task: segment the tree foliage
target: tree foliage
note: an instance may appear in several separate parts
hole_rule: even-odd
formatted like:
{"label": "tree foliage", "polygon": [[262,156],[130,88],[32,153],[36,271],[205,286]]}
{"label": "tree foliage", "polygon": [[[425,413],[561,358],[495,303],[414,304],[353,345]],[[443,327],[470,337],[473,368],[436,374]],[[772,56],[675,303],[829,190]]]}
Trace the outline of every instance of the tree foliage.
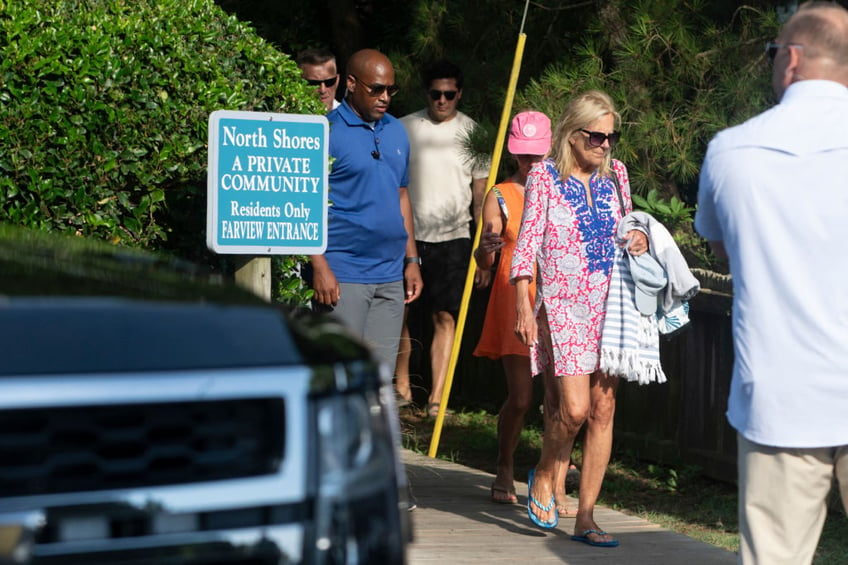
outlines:
{"label": "tree foliage", "polygon": [[[742,121],[771,105],[770,73],[761,47],[776,36],[779,23],[774,2],[752,0],[743,4],[726,0],[677,0],[666,2],[647,0],[534,0],[524,21],[524,2],[513,0],[481,0],[472,4],[457,0],[405,1],[386,9],[371,0],[329,0],[317,3],[327,18],[305,28],[293,29],[283,25],[274,39],[285,51],[287,44],[303,44],[311,41],[335,48],[342,62],[353,48],[375,47],[389,54],[395,66],[402,93],[393,100],[392,112],[400,116],[423,106],[424,100],[416,72],[422,63],[442,56],[457,62],[467,73],[461,108],[486,127],[468,143],[470,152],[492,151],[521,23],[527,38],[513,112],[530,108],[544,111],[556,122],[570,96],[595,87],[610,93],[624,117],[623,139],[614,154],[628,165],[634,192],[644,197],[651,194],[665,202],[680,202],[690,212],[696,200],[698,174],[708,141],[718,130]],[[691,215],[678,213],[672,229],[700,264],[711,260],[691,228]],[[351,37],[339,42],[337,19],[356,20]],[[500,166],[501,176],[511,173],[512,161],[506,156]],[[261,9],[262,1],[253,0],[254,9]]]}
{"label": "tree foliage", "polygon": [[[760,46],[774,37],[779,22],[769,1],[753,0],[743,5],[728,0],[655,2],[648,0],[534,0],[524,21],[524,2],[513,0],[405,0],[389,4],[368,0],[217,0],[236,16],[228,16],[210,0],[65,0],[0,1],[0,219],[4,221],[89,236],[135,246],[168,249],[188,258],[210,260],[204,249],[207,115],[217,109],[316,112],[322,111],[289,56],[305,46],[331,46],[343,66],[350,53],[365,46],[381,49],[393,59],[402,89],[391,110],[399,116],[425,105],[417,74],[423,63],[442,56],[457,62],[467,73],[461,109],[485,125],[499,122],[521,22],[527,38],[514,111],[533,107],[557,119],[568,97],[585,88],[603,88],[617,100],[625,120],[623,141],[615,153],[628,164],[636,193],[693,205],[698,171],[707,141],[717,130],[742,120],[769,105],[768,73]],[[484,151],[494,146],[494,126],[478,142]],[[280,270],[297,273],[296,261],[286,259]]]}
{"label": "tree foliage", "polygon": [[174,250],[184,257],[207,260],[204,239],[206,205],[207,127],[210,112],[219,109],[289,112],[318,112],[320,107],[292,60],[257,36],[250,27],[225,13],[208,0],[141,0],[134,2],[107,0],[41,0],[0,2],[0,220],[45,230],[67,232],[133,246]]}
{"label": "tree foliage", "polygon": [[[552,65],[519,94],[518,105],[546,110],[553,118],[573,94],[593,87],[607,91],[615,99],[623,118],[623,138],[614,154],[628,165],[634,192],[656,203],[658,198],[665,201],[649,210],[653,212],[678,203],[690,205],[678,210],[691,212],[696,201],[698,176],[707,144],[718,130],[737,124],[771,105],[770,71],[761,47],[777,33],[778,21],[773,10],[743,5],[719,18],[710,13],[704,0],[664,3],[642,0],[634,2],[608,2],[567,58]],[[689,212],[663,218],[691,259],[701,266],[717,266],[693,231]]]}

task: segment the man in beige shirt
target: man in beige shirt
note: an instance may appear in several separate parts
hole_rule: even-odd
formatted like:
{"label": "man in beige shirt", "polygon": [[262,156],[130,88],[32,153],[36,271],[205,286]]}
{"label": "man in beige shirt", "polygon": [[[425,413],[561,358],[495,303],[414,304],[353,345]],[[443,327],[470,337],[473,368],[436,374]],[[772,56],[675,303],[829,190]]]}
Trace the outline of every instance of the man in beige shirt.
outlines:
{"label": "man in beige shirt", "polygon": [[[415,221],[418,254],[421,265],[424,289],[417,308],[424,318],[430,317],[433,324],[433,338],[430,350],[432,381],[427,407],[428,415],[435,416],[438,412],[455,334],[456,317],[460,308],[466,275],[471,256],[471,221],[479,219],[489,166],[475,164],[465,153],[462,140],[477,124],[457,108],[462,97],[463,73],[457,66],[447,61],[436,61],[422,70],[422,84],[427,103],[425,108],[401,118],[410,141],[410,172],[409,193]],[[399,404],[410,400],[409,373],[409,330],[405,324],[395,373]]]}

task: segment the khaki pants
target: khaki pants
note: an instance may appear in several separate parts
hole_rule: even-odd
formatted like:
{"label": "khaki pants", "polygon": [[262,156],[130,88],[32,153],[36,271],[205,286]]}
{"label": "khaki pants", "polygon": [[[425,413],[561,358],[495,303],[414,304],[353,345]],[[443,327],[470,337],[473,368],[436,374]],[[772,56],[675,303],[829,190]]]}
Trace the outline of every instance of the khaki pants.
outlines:
{"label": "khaki pants", "polygon": [[843,505],[848,510],[848,446],[828,448],[776,448],[755,444],[737,434],[738,444],[740,563],[747,565],[800,565],[811,564],[827,514],[827,499],[835,477],[838,481]]}

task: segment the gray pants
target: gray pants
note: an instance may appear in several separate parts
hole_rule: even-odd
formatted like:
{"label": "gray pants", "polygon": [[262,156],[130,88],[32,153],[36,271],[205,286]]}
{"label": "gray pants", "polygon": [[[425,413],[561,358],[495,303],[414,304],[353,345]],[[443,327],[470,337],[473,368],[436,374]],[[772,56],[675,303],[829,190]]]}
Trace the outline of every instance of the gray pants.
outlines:
{"label": "gray pants", "polygon": [[390,373],[394,371],[404,312],[404,291],[403,280],[389,283],[373,284],[340,283],[340,299],[333,312],[355,335],[364,341],[371,347],[375,357],[381,364],[386,364]]}

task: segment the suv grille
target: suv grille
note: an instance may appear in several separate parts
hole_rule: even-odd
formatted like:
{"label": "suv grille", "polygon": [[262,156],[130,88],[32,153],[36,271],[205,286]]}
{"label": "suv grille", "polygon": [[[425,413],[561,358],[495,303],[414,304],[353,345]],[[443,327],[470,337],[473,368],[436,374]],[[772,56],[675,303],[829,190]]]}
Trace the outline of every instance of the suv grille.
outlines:
{"label": "suv grille", "polygon": [[200,402],[136,404],[7,410],[0,411],[0,497],[18,496],[115,489],[228,479],[272,473],[278,468],[284,456],[285,414],[283,399],[272,398]]}

